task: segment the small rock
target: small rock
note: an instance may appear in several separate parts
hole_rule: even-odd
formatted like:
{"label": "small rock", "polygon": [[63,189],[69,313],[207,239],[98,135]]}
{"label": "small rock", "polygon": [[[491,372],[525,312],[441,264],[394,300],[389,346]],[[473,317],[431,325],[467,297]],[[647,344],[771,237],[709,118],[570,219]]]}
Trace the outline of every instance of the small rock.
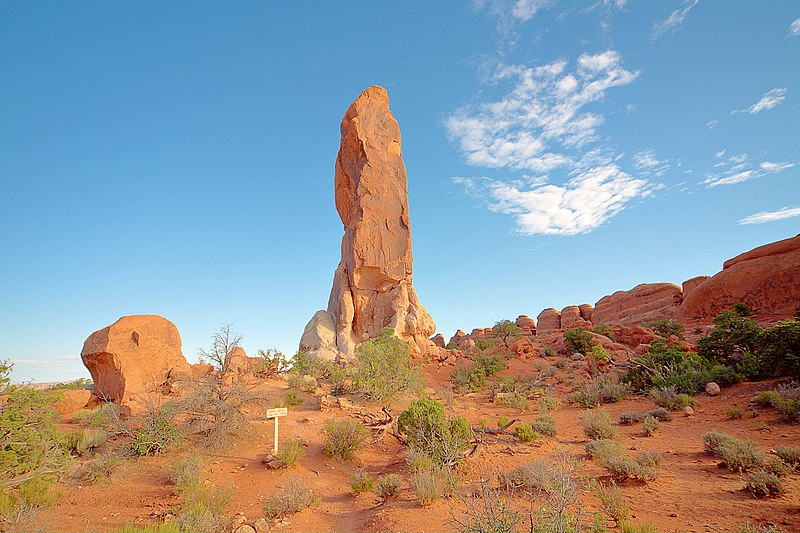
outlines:
{"label": "small rock", "polygon": [[245,524],[238,527],[235,531],[235,533],[256,533],[256,530],[252,527],[249,525]]}
{"label": "small rock", "polygon": [[247,521],[246,516],[242,513],[237,513],[234,517],[231,522],[231,529],[237,533],[240,533],[239,528],[245,525]]}
{"label": "small rock", "polygon": [[672,512],[674,513],[670,513],[669,517],[678,517],[678,513]]}
{"label": "small rock", "polygon": [[705,388],[705,392],[710,396],[715,397],[713,396],[718,396],[720,393],[720,387],[717,383],[713,382],[709,382],[706,386]]}
{"label": "small rock", "polygon": [[268,532],[270,527],[269,522],[263,518],[259,518],[254,522],[253,526],[256,532],[257,533],[264,533]]}
{"label": "small rock", "polygon": [[690,406],[687,406],[683,408],[683,412],[685,416],[690,416],[695,414],[695,413],[694,409]]}

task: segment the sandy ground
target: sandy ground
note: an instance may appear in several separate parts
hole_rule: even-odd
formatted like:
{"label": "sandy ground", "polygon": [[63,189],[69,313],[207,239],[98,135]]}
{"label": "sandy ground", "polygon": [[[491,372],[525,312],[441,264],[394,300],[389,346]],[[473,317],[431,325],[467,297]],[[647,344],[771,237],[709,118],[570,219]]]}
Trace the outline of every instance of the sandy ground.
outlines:
{"label": "sandy ground", "polygon": [[[252,434],[221,453],[208,455],[203,475],[214,485],[232,484],[235,488],[229,508],[230,515],[241,512],[251,521],[261,516],[262,501],[291,476],[299,476],[321,500],[320,504],[273,525],[273,531],[454,531],[453,516],[461,512],[458,499],[441,500],[428,507],[420,506],[409,486],[410,471],[405,462],[405,447],[390,436],[358,453],[353,460],[342,463],[331,459],[322,451],[324,420],[349,416],[340,410],[320,412],[319,395],[299,393],[306,401],[281,419],[281,440],[299,436],[311,444],[301,465],[288,470],[269,470],[262,461],[272,446],[272,421],[255,420]],[[617,427],[624,435],[621,442],[630,450],[657,450],[664,455],[660,478],[650,483],[628,482],[621,487],[631,508],[632,522],[652,524],[658,531],[729,531],[742,522],[777,525],[786,531],[800,531],[800,474],[789,477],[785,496],[759,501],[744,491],[744,476],[719,467],[717,460],[703,452],[702,434],[712,428],[757,441],[765,452],[780,445],[800,446],[800,426],[778,423],[772,410],[762,410],[760,416],[728,421],[725,412],[730,405],[746,406],[754,393],[774,387],[774,382],[738,384],[714,398],[698,394],[699,405],[693,417],[677,414],[651,437],[643,436],[641,425]],[[127,460],[109,479],[91,486],[69,478],[60,483],[61,501],[41,514],[35,526],[50,531],[102,532],[126,525],[155,524],[163,514],[178,505],[167,478],[175,461],[190,451],[191,445],[184,444],[164,455]],[[551,415],[558,421],[558,435],[532,444],[519,444],[511,436],[490,437],[467,462],[466,486],[474,485],[483,474],[510,469],[536,458],[550,459],[558,452],[565,451],[580,460],[580,473],[606,480],[606,472],[585,456],[585,439],[579,423],[583,408],[565,403]],[[476,427],[483,418],[493,427],[498,417],[505,415],[530,421],[538,415],[534,404],[528,412],[494,406],[486,392],[452,398],[443,390],[453,367],[430,364],[424,370],[429,394],[450,403],[450,412],[463,415]],[[349,477],[354,469],[362,466],[375,476],[389,472],[402,474],[406,480],[399,496],[381,506],[373,494],[350,495]],[[655,408],[650,399],[633,397],[619,403],[604,406],[614,418],[621,412]],[[544,360],[515,361],[507,372],[534,374]],[[277,399],[288,390],[284,381],[271,379],[262,386]],[[571,388],[570,384],[553,382],[553,391],[563,398]],[[409,403],[409,399],[391,406],[395,415]],[[586,496],[586,507],[596,511],[596,500]],[[377,412],[379,406],[356,400],[363,407]],[[63,426],[77,429],[69,421]]]}

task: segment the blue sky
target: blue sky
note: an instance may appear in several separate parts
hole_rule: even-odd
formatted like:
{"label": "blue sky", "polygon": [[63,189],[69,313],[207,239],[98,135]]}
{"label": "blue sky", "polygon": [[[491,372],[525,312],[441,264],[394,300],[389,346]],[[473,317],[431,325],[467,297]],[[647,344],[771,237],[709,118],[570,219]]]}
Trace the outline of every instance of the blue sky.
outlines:
{"label": "blue sky", "polygon": [[293,354],[306,321],[327,302],[343,229],[333,202],[333,178],[341,115],[363,89],[375,83],[386,87],[403,134],[409,189],[417,292],[445,335],[547,308],[584,303],[643,282],[682,280],[719,271],[724,260],[760,244],[794,236],[800,225],[800,6],[796,1],[596,1],[487,0],[480,2],[167,2],[3,2],[0,6],[0,246],[0,357],[16,361],[15,379],[53,380],[88,375],[78,357],[86,336],[126,314],[161,314],[177,324],[190,361],[223,323],[233,323],[249,353],[272,346]]}

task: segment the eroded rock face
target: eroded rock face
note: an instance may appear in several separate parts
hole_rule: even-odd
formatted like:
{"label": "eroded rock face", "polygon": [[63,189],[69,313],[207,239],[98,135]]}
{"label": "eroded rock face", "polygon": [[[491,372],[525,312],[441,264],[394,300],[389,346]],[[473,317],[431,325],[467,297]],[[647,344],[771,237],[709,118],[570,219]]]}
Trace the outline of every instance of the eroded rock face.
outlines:
{"label": "eroded rock face", "polygon": [[793,315],[795,307],[800,306],[800,235],[786,239],[755,248],[725,262],[722,271],[696,285],[684,297],[679,316],[684,319],[712,318],[722,310],[741,302],[749,306],[759,313]]}
{"label": "eroded rock face", "polygon": [[670,319],[675,317],[682,298],[682,289],[673,283],[651,283],[649,284],[642,284],[629,291],[619,291],[604,297],[596,303],[592,315],[592,323],[597,324],[602,323],[624,325],[635,325],[648,321]]}
{"label": "eroded rock face", "polygon": [[181,352],[182,341],[176,326],[165,318],[155,315],[136,315],[122,317],[113,324],[91,334],[85,342],[81,354],[83,362],[90,372],[94,381],[94,396],[121,404],[134,395],[157,391],[167,379],[171,372],[191,375],[191,368]]}
{"label": "eroded rock face", "polygon": [[578,321],[583,322],[581,318],[579,306],[567,306],[561,310],[561,328],[566,329],[570,328],[578,322]]}
{"label": "eroded rock face", "polygon": [[389,109],[389,99],[384,88],[373,86],[363,92],[347,111],[341,123],[341,140],[335,168],[335,198],[337,210],[344,226],[341,261],[336,270],[327,311],[318,312],[306,328],[300,346],[316,355],[329,356],[335,349],[337,357],[352,358],[357,344],[375,336],[385,327],[392,327],[398,337],[411,342],[417,353],[427,353],[438,349],[429,338],[435,333],[435,323],[420,302],[412,285],[412,254],[406,172],[402,157],[400,128]]}
{"label": "eroded rock face", "polygon": [[521,315],[516,318],[515,325],[520,328],[525,335],[532,335],[536,334],[536,324],[535,320],[531,318],[526,315]]}
{"label": "eroded rock face", "polygon": [[545,334],[551,331],[561,329],[561,313],[557,310],[553,308],[546,308],[537,317],[536,321],[538,325],[537,328],[537,335]]}
{"label": "eroded rock face", "polygon": [[581,318],[587,322],[591,322],[593,314],[594,308],[591,304],[582,304],[579,306],[580,314]]}

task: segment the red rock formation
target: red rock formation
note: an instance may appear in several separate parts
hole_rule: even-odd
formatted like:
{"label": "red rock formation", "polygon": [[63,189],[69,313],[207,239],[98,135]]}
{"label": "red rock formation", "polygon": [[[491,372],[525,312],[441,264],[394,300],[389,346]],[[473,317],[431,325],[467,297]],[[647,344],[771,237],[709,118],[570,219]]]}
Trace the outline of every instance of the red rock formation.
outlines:
{"label": "red rock formation", "polygon": [[559,311],[553,308],[546,308],[537,317],[536,321],[538,325],[537,330],[537,335],[541,335],[551,331],[561,329],[561,315]]}
{"label": "red rock formation", "polygon": [[59,399],[50,407],[60,415],[64,416],[69,415],[85,407],[91,396],[91,391],[82,389],[74,390],[67,390],[52,391],[50,394],[55,396]]}
{"label": "red rock formation", "polygon": [[567,329],[571,327],[576,324],[576,321],[581,320],[580,311],[579,306],[568,306],[561,310],[561,329]]}
{"label": "red rock formation", "polygon": [[792,315],[796,307],[800,306],[800,235],[755,248],[725,262],[722,271],[694,287],[684,298],[679,314],[680,319],[710,318],[739,302],[745,303],[759,313]]}
{"label": "red rock formation", "polygon": [[437,349],[429,338],[435,331],[434,321],[419,301],[412,285],[412,254],[406,172],[402,157],[400,129],[389,109],[389,99],[384,88],[373,86],[364,91],[346,112],[341,124],[341,143],[336,162],[335,183],[336,207],[344,226],[341,261],[336,271],[327,311],[317,313],[306,328],[300,343],[301,349],[329,358],[331,353],[346,358],[353,358],[356,344],[376,336],[384,326],[393,328],[397,336],[411,342],[417,353],[427,353]]}
{"label": "red rock formation", "polygon": [[642,284],[629,291],[618,291],[611,295],[604,297],[596,303],[592,316],[592,323],[597,324],[604,323],[622,325],[635,325],[648,321],[674,318],[681,301],[681,288],[671,283],[652,283],[648,284]]}
{"label": "red rock formation", "polygon": [[441,348],[445,348],[446,346],[446,342],[444,336],[440,333],[434,336],[430,339],[435,345]]}
{"label": "red rock formation", "polygon": [[581,318],[587,322],[591,322],[593,314],[594,308],[591,304],[582,304],[579,306]]}
{"label": "red rock formation", "polygon": [[165,318],[155,315],[135,315],[121,318],[113,324],[95,332],[86,339],[81,355],[83,362],[90,372],[94,381],[94,396],[121,404],[134,395],[158,390],[173,370],[177,373],[191,374],[191,368],[181,352],[181,338],[175,325]]}
{"label": "red rock formation", "polygon": [[698,276],[685,281],[682,284],[682,299],[685,300],[694,289],[710,278],[710,276]]}
{"label": "red rock formation", "polygon": [[536,324],[535,320],[525,315],[521,315],[516,318],[515,325],[521,329],[524,335],[532,335],[536,334]]}

